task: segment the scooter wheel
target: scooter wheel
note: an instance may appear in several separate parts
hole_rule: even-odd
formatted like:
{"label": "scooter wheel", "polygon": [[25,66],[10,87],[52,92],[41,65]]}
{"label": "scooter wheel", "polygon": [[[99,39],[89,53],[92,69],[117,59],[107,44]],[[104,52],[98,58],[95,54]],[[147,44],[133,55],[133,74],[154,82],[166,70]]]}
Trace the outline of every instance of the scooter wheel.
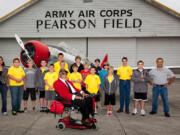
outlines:
{"label": "scooter wheel", "polygon": [[63,122],[59,122],[56,127],[56,128],[60,130],[64,130],[66,126],[65,125]]}

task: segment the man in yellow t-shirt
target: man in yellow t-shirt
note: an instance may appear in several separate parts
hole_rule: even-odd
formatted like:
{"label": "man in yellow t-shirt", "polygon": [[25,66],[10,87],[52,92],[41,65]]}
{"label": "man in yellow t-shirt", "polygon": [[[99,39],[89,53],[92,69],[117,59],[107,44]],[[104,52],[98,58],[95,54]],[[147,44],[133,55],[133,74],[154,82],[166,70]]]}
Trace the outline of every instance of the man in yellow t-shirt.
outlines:
{"label": "man in yellow t-shirt", "polygon": [[24,86],[25,73],[22,67],[18,66],[20,65],[20,61],[19,58],[15,58],[14,60],[13,58],[13,66],[9,68],[8,73],[9,80],[10,86],[11,97],[12,99],[11,98],[12,108],[12,115],[16,115],[18,111],[20,113],[25,112],[21,110],[21,102],[23,90],[24,89],[23,84]]}
{"label": "man in yellow t-shirt", "polygon": [[53,100],[55,100],[55,94],[56,94],[55,90],[53,86],[54,82],[58,79],[58,75],[55,71],[54,73],[54,66],[55,65],[51,64],[49,66],[49,72],[46,73],[44,77],[45,83],[45,100],[47,101],[46,103],[46,107],[47,107],[46,111],[49,111],[51,105]]}
{"label": "man in yellow t-shirt", "polygon": [[[54,67],[55,73],[56,71],[59,75],[59,71],[62,69],[61,65],[60,65],[63,60],[64,56],[64,54],[63,53],[59,53],[58,56],[58,60],[55,64],[54,62]],[[68,65],[65,61],[65,66],[64,68],[67,72],[68,70]]]}
{"label": "man in yellow t-shirt", "polygon": [[75,65],[72,65],[73,73],[70,74],[69,79],[69,80],[73,82],[74,86],[78,89],[81,90],[81,86],[82,78],[81,74],[78,72],[78,68],[77,64],[73,64]]}
{"label": "man in yellow t-shirt", "polygon": [[131,67],[129,66],[128,65],[128,59],[127,57],[123,57],[122,60],[122,66],[117,69],[117,74],[119,78],[120,81],[119,85],[120,99],[120,107],[118,111],[116,112],[120,113],[123,112],[124,106],[124,102],[125,104],[125,111],[128,115],[129,114],[129,110],[130,96],[130,83],[131,77],[133,73],[133,71]]}
{"label": "man in yellow t-shirt", "polygon": [[97,94],[96,98],[95,99],[96,102],[95,107],[95,113],[97,113],[97,109],[96,108],[98,107],[98,103],[96,103],[100,101],[100,96],[99,91],[101,82],[99,77],[100,76],[96,75],[96,69],[93,65],[90,70],[91,74],[89,74],[86,78],[84,83],[86,84],[86,88],[89,93],[92,94],[92,93]]}

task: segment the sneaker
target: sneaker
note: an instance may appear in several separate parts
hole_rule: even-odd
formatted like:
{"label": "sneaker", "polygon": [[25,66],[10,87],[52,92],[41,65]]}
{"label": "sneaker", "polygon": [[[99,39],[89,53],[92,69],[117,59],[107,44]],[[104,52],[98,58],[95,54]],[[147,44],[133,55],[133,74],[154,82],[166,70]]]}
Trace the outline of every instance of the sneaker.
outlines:
{"label": "sneaker", "polygon": [[96,108],[94,113],[97,114],[98,114],[98,112]]}
{"label": "sneaker", "polygon": [[108,110],[105,115],[106,116],[110,116],[108,115],[110,114]]}
{"label": "sneaker", "polygon": [[24,110],[19,109],[17,112],[20,113],[24,113]]}
{"label": "sneaker", "polygon": [[137,113],[137,109],[133,109],[132,115],[136,115]]}
{"label": "sneaker", "polygon": [[24,110],[25,114],[27,111],[27,107],[25,107]]}
{"label": "sneaker", "polygon": [[143,116],[147,115],[146,114],[145,110],[141,110],[141,115]]}
{"label": "sneaker", "polygon": [[129,114],[129,110],[126,110],[125,113],[128,114]]}
{"label": "sneaker", "polygon": [[2,116],[7,116],[9,114],[6,112],[1,113],[4,115]]}
{"label": "sneaker", "polygon": [[44,111],[43,107],[40,107],[40,112],[44,112]]}
{"label": "sneaker", "polygon": [[112,111],[109,111],[109,115],[112,116],[113,115]]}
{"label": "sneaker", "polygon": [[49,113],[50,111],[50,110],[47,106],[45,111],[44,109],[44,112]]}
{"label": "sneaker", "polygon": [[47,112],[45,111],[49,108],[47,107],[41,107],[43,108],[43,112]]}
{"label": "sneaker", "polygon": [[124,111],[122,109],[118,109],[117,112],[118,113],[122,113]]}
{"label": "sneaker", "polygon": [[165,117],[170,117],[170,115],[167,111],[165,114],[164,112]]}
{"label": "sneaker", "polygon": [[17,112],[16,111],[12,111],[12,115],[15,115],[13,116],[17,115]]}
{"label": "sneaker", "polygon": [[148,114],[153,115],[157,113],[158,112],[152,111]]}
{"label": "sneaker", "polygon": [[32,110],[35,111],[35,107],[33,107]]}

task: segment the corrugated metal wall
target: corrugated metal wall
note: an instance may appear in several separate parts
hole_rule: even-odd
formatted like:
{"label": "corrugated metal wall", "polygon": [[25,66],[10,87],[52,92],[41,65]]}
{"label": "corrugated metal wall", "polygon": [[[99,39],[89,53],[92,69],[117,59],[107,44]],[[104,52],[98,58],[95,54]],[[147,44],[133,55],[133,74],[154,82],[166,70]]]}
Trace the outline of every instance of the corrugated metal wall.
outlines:
{"label": "corrugated metal wall", "polygon": [[[88,56],[89,60],[93,62],[95,58],[99,58],[102,60],[106,53],[108,53],[109,57],[109,61],[111,65],[115,66],[116,68],[121,65],[121,59],[124,55],[125,56],[129,58],[129,65],[134,66],[136,66],[136,62],[141,59],[145,62],[145,66],[155,66],[155,59],[158,57],[163,57],[165,60],[165,64],[169,66],[180,66],[180,47],[179,42],[180,44],[180,38],[89,38]],[[7,65],[12,65],[12,59],[16,57],[19,57],[20,50],[21,50],[14,38],[12,39],[6,38],[8,39],[0,39],[0,56],[3,56]],[[76,49],[85,54],[79,54],[81,55],[85,55],[86,49],[86,39],[84,38],[76,38],[78,39],[72,38],[66,39],[48,38],[49,39],[45,38],[41,39],[35,39],[33,40],[38,40],[42,42],[44,42],[50,45],[55,45],[59,46],[58,44],[63,42],[70,48],[76,48]],[[24,43],[32,39],[23,39]]]}

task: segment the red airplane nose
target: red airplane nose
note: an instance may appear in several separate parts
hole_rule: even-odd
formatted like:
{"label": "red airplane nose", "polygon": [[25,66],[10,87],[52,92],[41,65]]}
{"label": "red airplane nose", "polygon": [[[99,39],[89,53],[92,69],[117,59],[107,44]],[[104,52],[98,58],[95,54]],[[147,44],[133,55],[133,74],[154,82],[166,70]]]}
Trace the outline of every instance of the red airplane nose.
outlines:
{"label": "red airplane nose", "polygon": [[[38,67],[42,66],[40,64],[42,59],[45,59],[47,63],[50,55],[50,54],[48,46],[44,43],[37,41],[33,40],[31,41],[30,41],[25,44],[25,48],[26,48],[28,52],[30,57],[32,58],[37,67]],[[20,54],[20,58],[22,63],[26,68],[27,66],[27,62],[28,58],[26,54],[25,55],[25,51],[22,51]]]}

